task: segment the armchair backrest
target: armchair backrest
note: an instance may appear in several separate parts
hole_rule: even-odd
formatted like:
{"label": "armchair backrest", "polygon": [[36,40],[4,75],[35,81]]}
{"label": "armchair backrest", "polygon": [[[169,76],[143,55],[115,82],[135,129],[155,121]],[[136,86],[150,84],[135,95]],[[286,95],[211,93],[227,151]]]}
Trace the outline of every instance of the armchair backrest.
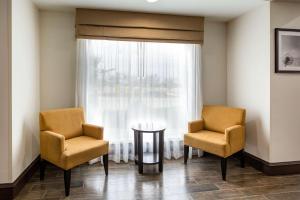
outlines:
{"label": "armchair backrest", "polygon": [[82,134],[82,125],[84,122],[84,114],[82,109],[80,108],[66,108],[68,109],[49,110],[51,111],[40,112],[40,131],[51,131],[65,136],[65,139],[69,139],[75,137],[81,136]]}
{"label": "armchair backrest", "polygon": [[213,131],[224,133],[226,128],[236,125],[244,125],[245,123],[245,117],[246,113],[245,109],[228,107],[224,106],[209,106],[205,105],[207,106],[203,106],[202,114],[202,118],[204,122],[204,129],[208,130]]}

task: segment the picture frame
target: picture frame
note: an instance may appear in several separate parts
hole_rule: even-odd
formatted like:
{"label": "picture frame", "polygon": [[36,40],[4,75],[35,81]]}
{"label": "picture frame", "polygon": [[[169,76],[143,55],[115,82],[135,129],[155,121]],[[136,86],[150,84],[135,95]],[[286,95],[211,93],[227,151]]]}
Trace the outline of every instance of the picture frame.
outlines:
{"label": "picture frame", "polygon": [[300,29],[292,29],[276,28],[275,31],[275,73],[300,73]]}

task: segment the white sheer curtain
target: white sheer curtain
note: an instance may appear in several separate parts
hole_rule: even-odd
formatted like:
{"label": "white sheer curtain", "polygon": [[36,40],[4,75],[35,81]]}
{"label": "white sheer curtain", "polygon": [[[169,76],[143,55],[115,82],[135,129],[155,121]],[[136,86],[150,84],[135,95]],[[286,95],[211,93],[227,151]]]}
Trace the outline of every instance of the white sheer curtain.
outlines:
{"label": "white sheer curtain", "polygon": [[[201,45],[195,44],[161,43],[125,41],[97,40],[78,39],[77,44],[77,64],[76,105],[84,108],[87,122],[100,125],[104,127],[104,138],[110,142],[110,153],[109,158],[117,162],[123,161],[127,162],[134,159],[133,137],[132,125],[138,123],[155,123],[164,124],[166,128],[165,135],[165,157],[169,159],[182,157],[183,151],[182,149],[183,135],[187,130],[187,123],[189,120],[198,119],[202,105],[201,90],[200,91],[201,83]],[[152,152],[151,140],[145,139],[144,151]]]}

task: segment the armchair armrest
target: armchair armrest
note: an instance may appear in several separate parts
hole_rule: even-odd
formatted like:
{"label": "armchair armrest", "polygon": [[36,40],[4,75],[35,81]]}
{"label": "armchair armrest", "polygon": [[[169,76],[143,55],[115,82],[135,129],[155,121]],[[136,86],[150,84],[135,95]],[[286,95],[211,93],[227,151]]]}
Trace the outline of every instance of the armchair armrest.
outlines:
{"label": "armchair armrest", "polygon": [[233,153],[243,149],[245,145],[245,130],[244,126],[238,125],[236,125],[225,129],[225,132],[226,142],[230,145],[231,149],[232,154]]}
{"label": "armchair armrest", "polygon": [[192,121],[188,123],[188,132],[190,133],[200,131],[203,129],[204,124],[203,120],[194,120],[196,121]]}
{"label": "armchair armrest", "polygon": [[55,163],[55,162],[59,162],[63,152],[65,151],[65,137],[62,135],[54,132],[48,131],[41,131],[40,134],[40,149],[42,158],[44,158]]}
{"label": "armchair armrest", "polygon": [[82,126],[83,130],[83,134],[87,136],[92,137],[96,139],[101,140],[103,139],[103,127],[98,126],[89,124],[83,124]]}

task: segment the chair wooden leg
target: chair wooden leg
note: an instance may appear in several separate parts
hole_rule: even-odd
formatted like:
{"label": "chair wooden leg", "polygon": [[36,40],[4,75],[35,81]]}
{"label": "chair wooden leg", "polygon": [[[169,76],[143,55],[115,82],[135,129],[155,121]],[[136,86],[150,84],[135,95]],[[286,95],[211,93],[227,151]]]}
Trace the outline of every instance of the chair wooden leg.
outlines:
{"label": "chair wooden leg", "polygon": [[225,182],[226,181],[226,177],[227,163],[227,158],[221,158],[221,164],[222,178]]}
{"label": "chair wooden leg", "polygon": [[40,165],[40,180],[44,180],[45,172],[46,165],[46,161],[42,159],[41,158]]}
{"label": "chair wooden leg", "polygon": [[67,170],[64,170],[64,178],[65,192],[65,196],[69,196],[70,191],[71,175],[71,169]]}
{"label": "chair wooden leg", "polygon": [[245,159],[244,150],[241,150],[240,153],[240,167],[243,168],[245,167]]}
{"label": "chair wooden leg", "polygon": [[189,146],[188,145],[184,145],[184,164],[188,164],[187,163],[189,151]]}
{"label": "chair wooden leg", "polygon": [[104,154],[106,155],[103,155],[103,163],[105,171],[105,174],[108,175],[108,154]]}

